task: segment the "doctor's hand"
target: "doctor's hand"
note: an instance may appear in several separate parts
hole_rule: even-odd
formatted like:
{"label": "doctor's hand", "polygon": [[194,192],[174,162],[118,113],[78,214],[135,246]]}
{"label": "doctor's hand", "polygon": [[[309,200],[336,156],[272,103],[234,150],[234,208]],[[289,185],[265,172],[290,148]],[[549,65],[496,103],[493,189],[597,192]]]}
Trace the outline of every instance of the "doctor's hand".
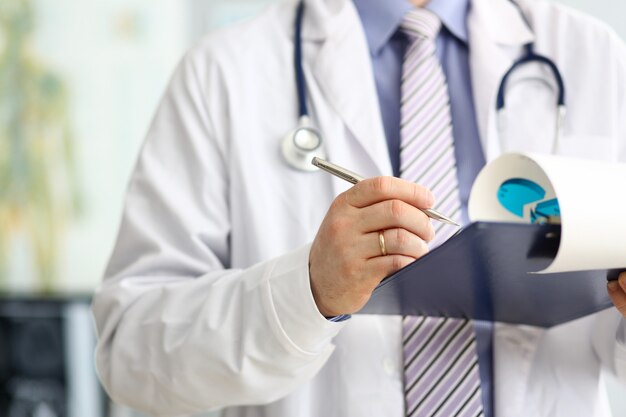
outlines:
{"label": "doctor's hand", "polygon": [[609,281],[607,286],[609,295],[613,303],[623,316],[626,317],[626,272],[622,272],[619,276],[618,280],[614,281]]}
{"label": "doctor's hand", "polygon": [[[312,291],[319,311],[327,317],[357,312],[366,304],[375,288],[382,279],[424,255],[428,252],[427,242],[433,239],[434,231],[430,219],[418,208],[432,208],[434,199],[430,191],[422,186],[393,177],[377,177],[364,180],[340,195],[333,201],[313,242],[309,257],[309,268]],[[378,232],[383,234],[382,240]]]}

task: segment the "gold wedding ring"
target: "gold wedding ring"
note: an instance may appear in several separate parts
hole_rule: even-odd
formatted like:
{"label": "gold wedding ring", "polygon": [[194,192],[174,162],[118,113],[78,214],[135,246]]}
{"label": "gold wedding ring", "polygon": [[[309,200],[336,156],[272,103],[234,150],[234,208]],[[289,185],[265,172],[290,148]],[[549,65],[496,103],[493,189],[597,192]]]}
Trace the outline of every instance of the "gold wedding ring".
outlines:
{"label": "gold wedding ring", "polygon": [[388,254],[386,247],[384,236],[384,231],[380,231],[378,232],[379,244],[382,256],[387,256]]}

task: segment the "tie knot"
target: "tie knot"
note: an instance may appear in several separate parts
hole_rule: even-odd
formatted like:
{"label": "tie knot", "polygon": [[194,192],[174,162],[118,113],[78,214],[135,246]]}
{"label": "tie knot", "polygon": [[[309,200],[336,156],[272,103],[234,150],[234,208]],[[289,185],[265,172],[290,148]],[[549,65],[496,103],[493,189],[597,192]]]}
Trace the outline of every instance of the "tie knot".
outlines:
{"label": "tie knot", "polygon": [[434,41],[441,28],[441,20],[432,12],[424,8],[414,8],[405,15],[400,27],[403,32],[413,41],[414,41],[418,38]]}

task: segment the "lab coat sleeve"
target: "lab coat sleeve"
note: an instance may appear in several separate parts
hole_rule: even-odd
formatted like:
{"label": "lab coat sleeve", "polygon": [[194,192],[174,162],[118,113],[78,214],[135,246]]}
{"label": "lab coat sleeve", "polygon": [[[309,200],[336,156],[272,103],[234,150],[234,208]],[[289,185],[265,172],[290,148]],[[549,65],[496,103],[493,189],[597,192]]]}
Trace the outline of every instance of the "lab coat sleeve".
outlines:
{"label": "lab coat sleeve", "polygon": [[157,416],[174,416],[235,405],[267,403],[282,397],[316,374],[333,350],[332,339],[345,324],[327,321],[317,310],[310,288],[308,270],[308,245],[285,255],[241,270],[229,269],[229,222],[227,160],[229,150],[227,139],[215,133],[226,128],[215,114],[224,107],[218,68],[193,51],[182,62],[174,76],[152,124],[130,183],[117,243],[102,284],[95,294],[92,308],[99,338],[96,355],[97,369],[107,392],[116,401]]}

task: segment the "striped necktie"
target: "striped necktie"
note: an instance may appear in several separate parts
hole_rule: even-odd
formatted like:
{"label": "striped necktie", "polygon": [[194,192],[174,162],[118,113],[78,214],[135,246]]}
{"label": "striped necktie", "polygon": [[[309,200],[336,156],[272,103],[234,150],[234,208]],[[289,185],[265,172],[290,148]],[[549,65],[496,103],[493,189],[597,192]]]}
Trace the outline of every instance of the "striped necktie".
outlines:
{"label": "striped necktie", "polygon": [[[420,8],[409,11],[400,27],[410,40],[403,62],[401,115],[400,171],[403,179],[422,184],[432,190],[437,199],[436,209],[460,222],[461,212],[448,92],[444,74],[435,54],[435,40],[442,23],[434,14],[425,9]],[[407,416],[462,416],[473,417],[483,415],[475,336],[472,323],[467,320],[428,317],[406,316],[403,320],[403,337],[405,408]],[[432,249],[442,243],[456,231],[453,227],[436,224],[437,236],[430,245]]]}

